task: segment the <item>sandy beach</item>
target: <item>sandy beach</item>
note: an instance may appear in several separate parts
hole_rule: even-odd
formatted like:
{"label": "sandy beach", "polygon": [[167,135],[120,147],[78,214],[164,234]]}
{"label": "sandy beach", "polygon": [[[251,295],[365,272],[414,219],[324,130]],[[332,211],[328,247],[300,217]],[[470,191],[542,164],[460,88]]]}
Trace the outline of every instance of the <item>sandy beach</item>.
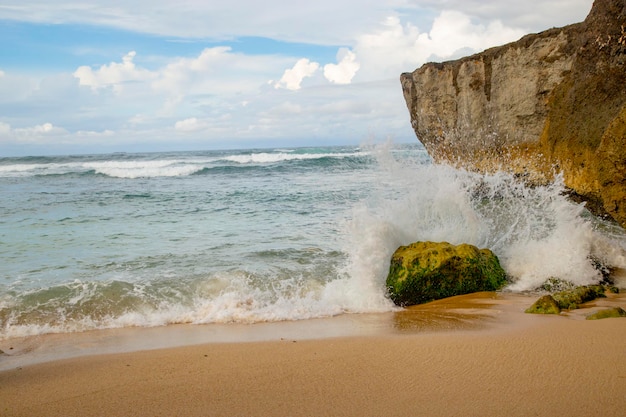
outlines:
{"label": "sandy beach", "polygon": [[[326,320],[247,327],[253,334],[259,328],[264,337],[219,338],[209,343],[188,339],[178,346],[146,349],[145,329],[134,329],[134,342],[110,332],[95,332],[90,335],[62,335],[55,338],[66,342],[86,337],[102,341],[110,335],[129,351],[108,354],[106,349],[85,352],[29,364],[25,362],[0,372],[0,416],[553,416],[622,416],[626,407],[626,319],[584,320],[586,315],[606,306],[626,306],[623,293],[589,303],[584,308],[559,316],[537,316],[522,313],[533,297],[487,293],[451,299],[397,312],[357,318],[346,315]],[[21,346],[33,341],[15,341],[15,346],[0,345],[5,352],[0,363],[30,355]],[[164,340],[176,334],[177,329],[159,329]],[[187,332],[206,332],[207,326],[185,326]],[[344,336],[322,331],[320,326],[345,332]]]}

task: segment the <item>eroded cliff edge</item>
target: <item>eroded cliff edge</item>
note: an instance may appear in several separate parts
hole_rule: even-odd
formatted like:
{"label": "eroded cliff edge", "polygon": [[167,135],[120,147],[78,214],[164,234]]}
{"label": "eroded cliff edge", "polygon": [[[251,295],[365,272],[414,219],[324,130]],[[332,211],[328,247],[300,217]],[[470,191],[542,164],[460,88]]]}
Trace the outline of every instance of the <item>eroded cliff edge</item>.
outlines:
{"label": "eroded cliff edge", "polygon": [[583,197],[594,212],[607,214],[626,228],[626,0],[596,0],[584,22],[525,36],[518,41],[454,61],[426,64],[413,72],[401,74],[401,84],[414,131],[434,160],[486,172],[505,169],[523,175],[533,182],[547,182],[557,173],[562,173],[566,186],[572,190],[573,195]]}

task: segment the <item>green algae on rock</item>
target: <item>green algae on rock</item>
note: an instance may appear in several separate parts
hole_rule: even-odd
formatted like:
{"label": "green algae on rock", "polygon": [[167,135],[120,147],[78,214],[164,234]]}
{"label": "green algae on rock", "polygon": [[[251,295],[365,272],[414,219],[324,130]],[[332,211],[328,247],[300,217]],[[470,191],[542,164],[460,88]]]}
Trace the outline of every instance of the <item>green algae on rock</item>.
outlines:
{"label": "green algae on rock", "polygon": [[532,306],[525,310],[526,313],[535,314],[560,314],[561,310],[558,304],[554,298],[550,295],[544,295],[537,300]]}
{"label": "green algae on rock", "polygon": [[395,304],[405,306],[423,303],[448,297],[482,291],[494,291],[500,289],[506,282],[506,273],[502,268],[496,255],[488,249],[480,249],[472,245],[466,244],[455,246],[447,242],[416,242],[406,246],[402,246],[398,248],[391,258],[390,269],[386,283],[390,297]]}
{"label": "green algae on rock", "polygon": [[524,312],[535,314],[559,314],[561,310],[570,310],[579,308],[581,304],[599,298],[605,297],[606,287],[602,285],[591,285],[589,286],[581,286],[571,289],[558,292],[551,295],[545,295],[541,297],[531,306]]}
{"label": "green algae on rock", "polygon": [[562,310],[568,309],[566,310],[577,309],[583,303],[599,298],[605,297],[605,287],[601,285],[593,285],[589,286],[580,286],[573,289],[559,292],[553,295],[554,299]]}
{"label": "green algae on rock", "polygon": [[626,317],[626,311],[619,307],[613,307],[615,308],[610,308],[598,311],[586,317],[586,320],[596,320],[600,319],[611,318]]}

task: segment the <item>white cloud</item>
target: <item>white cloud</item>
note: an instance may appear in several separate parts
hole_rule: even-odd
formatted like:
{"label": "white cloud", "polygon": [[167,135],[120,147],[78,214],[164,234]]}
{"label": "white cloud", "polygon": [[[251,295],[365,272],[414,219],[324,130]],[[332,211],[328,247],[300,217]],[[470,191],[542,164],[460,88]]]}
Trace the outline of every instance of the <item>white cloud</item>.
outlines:
{"label": "white cloud", "polygon": [[390,16],[383,21],[378,29],[359,37],[353,50],[362,66],[356,77],[357,81],[365,81],[384,78],[397,78],[400,73],[413,70],[430,60],[444,60],[458,58],[461,54],[466,55],[468,51],[479,52],[489,47],[516,40],[524,35],[524,31],[504,27],[500,22],[494,21],[487,26],[473,23],[467,15],[459,12],[444,11],[434,19],[430,32],[420,32],[418,28],[410,23],[403,24],[398,17]]}
{"label": "white cloud", "polygon": [[522,30],[507,28],[498,20],[494,20],[487,25],[472,23],[471,19],[466,14],[456,11],[443,11],[434,21],[431,31],[427,34],[421,34],[416,41],[416,49],[427,51],[432,55],[446,59],[453,57],[456,51],[468,48],[478,52],[493,46],[516,40],[525,34]]}
{"label": "white cloud", "polygon": [[[197,108],[221,107],[227,110],[235,106],[229,99],[233,96],[239,96],[238,102],[246,101],[245,95],[255,94],[291,60],[287,57],[264,55],[246,55],[232,52],[231,47],[221,46],[203,49],[196,57],[172,57],[160,67],[149,70],[135,63],[132,59],[136,56],[134,52],[127,54],[120,63],[114,62],[95,69],[83,66],[74,71],[74,75],[81,85],[90,87],[94,93],[92,97],[99,100],[102,105],[116,103],[115,114],[123,114],[124,126],[131,127],[173,118],[180,120],[190,113],[198,113]],[[102,91],[114,91],[115,97],[102,95]],[[172,126],[175,122],[170,120],[166,125]],[[112,89],[101,90],[105,87],[112,87]]]}
{"label": "white cloud", "polygon": [[75,136],[92,139],[93,138],[110,138],[114,136],[116,132],[107,129],[103,131],[77,131]]}
{"label": "white cloud", "polygon": [[11,130],[11,126],[9,124],[2,122],[0,122],[0,134],[2,135],[6,135],[10,134]]}
{"label": "white cloud", "polygon": [[[312,2],[287,2],[276,0],[260,2],[256,0],[239,0],[235,2],[187,0],[180,0],[174,3],[167,0],[137,0],[130,2],[112,2],[105,0],[91,0],[83,3],[70,0],[58,0],[52,3],[47,0],[5,0],[0,8],[0,19],[13,19],[33,22],[93,24],[101,26],[119,28],[125,30],[167,36],[199,38],[226,39],[238,36],[254,36],[308,43],[319,42],[335,45],[345,43],[354,32],[381,10],[380,2],[376,0],[320,0]],[[387,0],[392,7],[397,0]]]}
{"label": "white cloud", "polygon": [[94,91],[106,87],[113,87],[114,91],[120,93],[124,84],[129,82],[150,80],[157,76],[150,71],[136,66],[133,60],[136,55],[136,51],[131,51],[123,57],[121,63],[113,62],[106,64],[95,70],[88,66],[81,66],[72,74],[79,79],[79,84],[91,87]]}
{"label": "white cloud", "polygon": [[18,135],[29,136],[33,136],[45,134],[63,133],[65,130],[61,128],[53,126],[51,123],[45,123],[43,124],[25,128],[19,128],[13,129],[13,132]]}
{"label": "white cloud", "polygon": [[556,27],[564,26],[569,24],[583,21],[591,8],[594,0],[537,0],[515,1],[489,0],[420,0],[411,3],[427,8],[437,10],[445,9],[458,11],[463,13],[483,25],[488,25],[490,21],[500,20],[504,26],[521,28],[528,32],[534,32]]}
{"label": "white cloud", "polygon": [[309,61],[309,59],[303,58],[298,60],[292,68],[285,70],[280,80],[274,84],[274,88],[285,88],[291,90],[298,90],[301,88],[301,84],[304,78],[310,77],[319,69],[319,63]]}
{"label": "white cloud", "polygon": [[181,132],[195,132],[206,128],[207,124],[201,121],[194,117],[175,122],[175,130]]}
{"label": "white cloud", "polygon": [[214,102],[225,95],[255,93],[287,65],[292,62],[290,58],[270,55],[247,55],[239,53],[234,53],[230,47],[214,47],[205,49],[196,57],[189,58],[185,57],[173,58],[163,67],[156,70],[157,74],[156,79],[151,83],[151,87],[154,91],[165,94],[169,97],[170,103],[175,107],[187,96],[196,96],[197,100]]}
{"label": "white cloud", "polygon": [[10,124],[6,123],[0,122],[0,133],[3,137],[0,137],[0,142],[11,143],[9,142],[24,143],[42,143],[52,137],[56,139],[57,138],[68,133],[65,129],[55,126],[51,123],[45,123],[38,125],[17,128],[13,128]]}
{"label": "white cloud", "polygon": [[337,54],[338,64],[328,64],[324,66],[324,75],[326,79],[333,83],[340,84],[349,84],[361,66],[356,60],[356,56],[353,52],[346,48],[341,48]]}
{"label": "white cloud", "polygon": [[197,83],[205,78],[215,77],[215,72],[220,68],[227,67],[231,65],[230,47],[216,47],[204,49],[196,58],[177,58],[173,60],[160,70],[158,78],[153,83],[153,87],[157,90],[162,90],[174,95],[178,95],[182,94],[195,84],[197,89]]}
{"label": "white cloud", "polygon": [[87,2],[77,2],[73,0],[3,0],[0,10],[0,20],[17,20],[58,24],[63,23],[77,23],[83,25],[96,25],[164,36],[222,39],[244,36],[257,36],[290,41],[334,45],[349,45],[358,33],[371,28],[387,16],[403,14],[422,28],[423,15],[436,15],[443,9],[460,11],[485,25],[498,18],[505,26],[522,28],[527,31],[537,31],[582,21],[592,6],[593,0],[530,0],[517,2],[496,0],[323,0],[304,2],[285,2],[281,0],[240,0],[236,2],[185,0],[141,0],[129,1],[91,0]]}

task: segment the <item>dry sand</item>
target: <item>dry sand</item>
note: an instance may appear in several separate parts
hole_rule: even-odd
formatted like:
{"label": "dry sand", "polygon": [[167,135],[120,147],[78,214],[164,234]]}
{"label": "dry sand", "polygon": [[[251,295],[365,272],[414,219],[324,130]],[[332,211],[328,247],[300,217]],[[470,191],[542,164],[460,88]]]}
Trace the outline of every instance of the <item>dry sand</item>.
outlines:
{"label": "dry sand", "polygon": [[[626,309],[626,299],[622,294],[590,304],[585,308],[562,316],[537,316],[524,314],[522,310],[534,301],[528,297],[483,295],[457,298],[396,313],[378,315],[378,321],[368,317],[370,332],[360,331],[345,337],[314,338],[318,322],[298,322],[301,338],[278,338],[280,325],[273,327],[264,341],[221,342],[161,349],[83,356],[21,366],[0,372],[0,416],[555,416],[623,416],[626,412],[626,318],[585,321],[584,316],[604,306],[619,305]],[[193,331],[203,331],[203,326],[196,326]],[[142,329],[134,332],[142,337]],[[325,322],[331,327],[334,319]]]}

